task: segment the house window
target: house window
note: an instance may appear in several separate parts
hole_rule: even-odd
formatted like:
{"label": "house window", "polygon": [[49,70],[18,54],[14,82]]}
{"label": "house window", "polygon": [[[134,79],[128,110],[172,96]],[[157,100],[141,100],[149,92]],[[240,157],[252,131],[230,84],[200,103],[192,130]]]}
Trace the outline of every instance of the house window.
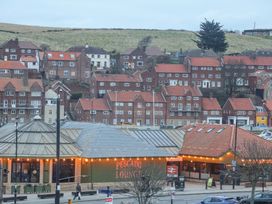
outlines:
{"label": "house window", "polygon": [[19,105],[24,106],[22,105],[26,105],[26,100],[19,100]]}
{"label": "house window", "polygon": [[137,103],[137,108],[142,108],[142,103]]}
{"label": "house window", "polygon": [[168,78],[172,77],[172,75],[173,74],[169,73],[167,75]]}
{"label": "house window", "polygon": [[100,69],[101,63],[102,62],[97,62],[97,67],[99,67]]}
{"label": "house window", "polygon": [[199,76],[197,74],[193,73],[192,76],[192,78],[197,78]]}
{"label": "house window", "polygon": [[221,78],[221,74],[215,74],[215,78],[220,79]]}
{"label": "house window", "polygon": [[159,77],[163,78],[161,77],[165,77],[165,74],[164,73],[160,73],[159,76]]}
{"label": "house window", "polygon": [[25,110],[19,110],[19,114],[22,115],[26,114],[25,113]]}
{"label": "house window", "polygon": [[128,105],[130,108],[133,104],[134,103],[128,103]]}
{"label": "house window", "polygon": [[15,53],[16,51],[16,49],[15,48],[11,48],[10,51],[11,53]]}
{"label": "house window", "polygon": [[12,109],[11,112],[11,114],[16,114],[16,110]]}
{"label": "house window", "polygon": [[187,74],[182,74],[182,77],[187,78],[188,78],[189,75]]}
{"label": "house window", "polygon": [[27,53],[30,54],[31,52],[30,48],[29,50],[28,48]]}
{"label": "house window", "polygon": [[132,111],[128,111],[128,115],[132,115]]}
{"label": "house window", "polygon": [[175,96],[171,96],[171,100],[177,100],[177,97]]}
{"label": "house window", "polygon": [[5,52],[9,52],[9,48],[5,48]]}
{"label": "house window", "polygon": [[195,101],[198,101],[199,99],[199,97],[193,97],[194,102]]}
{"label": "house window", "polygon": [[13,60],[17,60],[17,55],[10,55],[10,59]]}
{"label": "house window", "polygon": [[146,115],[150,115],[152,113],[150,111],[146,111]]}
{"label": "house window", "polygon": [[148,77],[150,78],[146,78],[146,82],[152,82],[152,78]]}
{"label": "house window", "polygon": [[110,82],[110,86],[112,87],[116,86],[116,83],[114,82]]}
{"label": "house window", "polygon": [[179,95],[178,100],[182,100],[183,98],[184,97],[180,96]]}
{"label": "house window", "polygon": [[103,111],[103,115],[109,115],[110,112],[108,111]]}
{"label": "house window", "polygon": [[124,87],[129,87],[130,85],[130,83],[124,83]]}
{"label": "house window", "polygon": [[69,62],[69,66],[71,67],[75,67],[75,62]]}
{"label": "house window", "polygon": [[8,110],[6,109],[4,109],[3,112],[3,114],[8,114]]}
{"label": "house window", "polygon": [[137,66],[143,66],[143,61],[137,61]]}
{"label": "house window", "polygon": [[49,110],[48,113],[50,115],[52,115],[52,110]]}
{"label": "house window", "polygon": [[198,69],[198,67],[192,67],[192,70],[197,71]]}
{"label": "house window", "polygon": [[136,87],[140,87],[140,83],[136,83]]}
{"label": "house window", "polygon": [[208,74],[208,78],[213,78],[213,74]]}
{"label": "house window", "polygon": [[68,70],[64,70],[64,76],[68,76],[69,75],[69,71]]}
{"label": "house window", "polygon": [[39,91],[32,91],[31,94],[31,96],[38,97],[42,96],[41,95],[41,92]]}
{"label": "house window", "polygon": [[92,115],[96,115],[96,110],[90,110],[90,114]]}
{"label": "house window", "polygon": [[13,90],[8,90],[6,91],[5,92],[5,96],[14,96],[14,94],[15,94]]}
{"label": "house window", "polygon": [[104,82],[100,82],[99,85],[100,86],[104,86]]}
{"label": "house window", "polygon": [[104,65],[104,67],[107,67],[107,62],[105,60]]}
{"label": "house window", "polygon": [[38,107],[41,105],[41,101],[39,100],[31,100],[31,106]]}
{"label": "house window", "polygon": [[179,74],[175,74],[175,77],[179,77]]}
{"label": "house window", "polygon": [[146,107],[150,107],[151,105],[151,103],[146,103]]}
{"label": "house window", "polygon": [[63,61],[59,61],[58,64],[59,67],[62,67],[64,65]]}
{"label": "house window", "polygon": [[3,105],[4,107],[8,107],[8,100],[3,100]]}
{"label": "house window", "polygon": [[219,80],[217,83],[217,87],[221,87],[221,82]]}

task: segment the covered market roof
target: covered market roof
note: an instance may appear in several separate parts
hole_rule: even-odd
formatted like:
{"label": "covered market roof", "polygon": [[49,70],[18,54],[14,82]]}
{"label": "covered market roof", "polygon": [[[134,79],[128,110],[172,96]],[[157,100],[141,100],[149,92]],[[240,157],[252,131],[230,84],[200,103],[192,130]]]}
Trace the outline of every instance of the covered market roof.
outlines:
{"label": "covered market roof", "polygon": [[[56,157],[56,128],[44,123],[41,119],[36,117],[34,120],[24,125],[18,126],[17,139],[18,137],[18,157],[41,158],[52,158]],[[75,142],[75,140],[78,136],[80,134],[80,130],[76,129],[70,129],[68,130],[61,130],[60,141],[60,157],[74,157],[81,156],[81,151]],[[11,125],[6,125],[0,129],[0,157],[15,157],[15,153],[16,143],[15,145],[16,137],[16,130],[15,123]]]}
{"label": "covered market roof", "polygon": [[173,156],[173,154],[166,151],[155,146],[123,132],[120,128],[113,126],[102,124],[95,124],[84,122],[67,122],[61,127],[64,129],[74,128],[82,130],[79,137],[77,139],[77,143],[83,151],[82,157],[93,158],[131,157],[162,157]]}

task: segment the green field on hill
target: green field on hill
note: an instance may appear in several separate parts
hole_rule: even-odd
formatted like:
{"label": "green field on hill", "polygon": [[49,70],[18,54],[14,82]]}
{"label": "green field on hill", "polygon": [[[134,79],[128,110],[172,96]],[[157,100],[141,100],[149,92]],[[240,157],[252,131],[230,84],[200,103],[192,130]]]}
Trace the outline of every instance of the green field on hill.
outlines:
{"label": "green field on hill", "polygon": [[[160,47],[162,50],[173,51],[192,49],[197,48],[195,44],[192,40],[196,38],[194,32],[179,30],[163,30],[131,29],[78,29],[56,28],[33,26],[29,26],[1,23],[0,24],[0,43],[1,43],[12,38],[19,38],[19,40],[25,40],[32,41],[38,45],[43,44],[48,44],[52,50],[65,50],[71,46],[88,44],[91,46],[101,47],[108,51],[116,50],[120,52],[132,47],[136,47],[139,40],[147,36],[152,36],[152,41],[151,45]],[[237,34],[232,34],[228,33],[226,35],[229,46],[227,53],[240,52],[245,50],[268,49],[272,49],[272,39],[268,39],[260,37],[245,36]]]}

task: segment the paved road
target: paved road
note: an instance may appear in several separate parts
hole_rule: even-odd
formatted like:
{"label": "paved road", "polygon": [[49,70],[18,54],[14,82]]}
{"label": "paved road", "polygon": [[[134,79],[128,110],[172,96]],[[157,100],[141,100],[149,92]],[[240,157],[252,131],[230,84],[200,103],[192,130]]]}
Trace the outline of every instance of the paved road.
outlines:
{"label": "paved road", "polygon": [[[217,194],[202,195],[204,194],[198,195],[177,195],[174,197],[173,204],[194,204],[198,203],[205,198],[209,196],[216,195],[223,195],[233,197],[249,195],[249,193],[248,192],[244,193],[235,192],[231,193],[224,193],[220,194],[216,193]],[[153,202],[155,204],[170,204],[171,202],[171,197],[169,196],[165,196],[167,197],[159,197],[154,199]],[[113,204],[137,204],[137,201],[134,199],[127,199],[121,198],[119,199],[114,199]],[[80,202],[76,201],[73,201],[73,203],[77,203],[79,204],[84,203],[100,204],[104,204],[104,201],[84,201],[84,196]]]}

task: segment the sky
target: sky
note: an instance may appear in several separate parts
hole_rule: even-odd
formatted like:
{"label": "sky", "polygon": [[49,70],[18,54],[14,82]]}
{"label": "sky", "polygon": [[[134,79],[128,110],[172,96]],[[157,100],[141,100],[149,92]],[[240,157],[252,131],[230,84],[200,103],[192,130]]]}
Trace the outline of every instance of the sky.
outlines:
{"label": "sky", "polygon": [[200,23],[206,18],[208,20],[214,20],[222,25],[225,30],[236,30],[253,29],[255,23],[255,28],[272,28],[272,11],[272,0],[175,0],[83,0],[2,0],[0,7],[0,22],[5,23],[9,23],[55,27],[90,28],[132,28],[155,29],[182,29],[194,31],[199,30]]}

